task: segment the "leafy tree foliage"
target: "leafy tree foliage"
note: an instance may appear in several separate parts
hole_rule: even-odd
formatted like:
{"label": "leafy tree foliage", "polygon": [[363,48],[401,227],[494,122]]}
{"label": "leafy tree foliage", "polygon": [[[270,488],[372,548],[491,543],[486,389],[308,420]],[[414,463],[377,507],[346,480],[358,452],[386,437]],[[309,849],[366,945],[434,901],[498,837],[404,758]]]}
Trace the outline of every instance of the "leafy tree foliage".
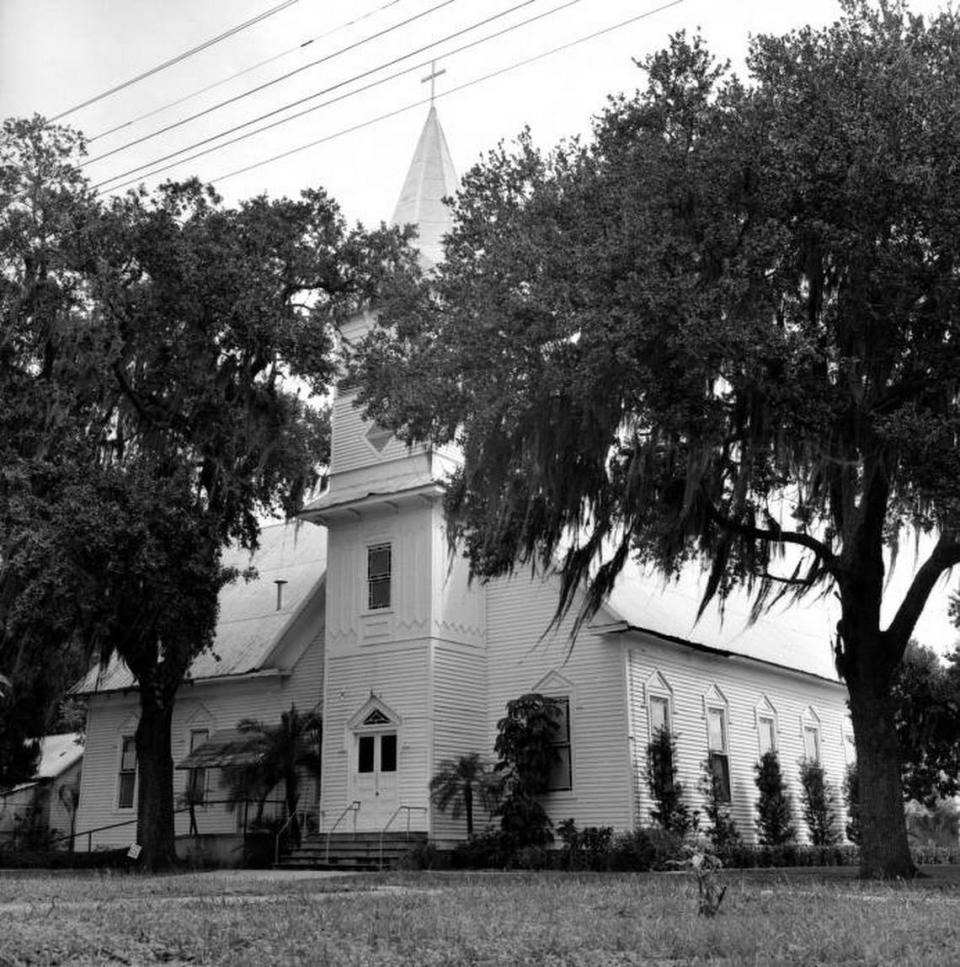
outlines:
{"label": "leafy tree foliage", "polygon": [[800,764],[801,794],[801,813],[810,835],[810,841],[815,846],[833,846],[840,840],[840,834],[838,829],[834,795],[826,779],[823,764],[811,759],[803,759]]}
{"label": "leafy tree foliage", "polygon": [[[925,22],[896,3],[844,0],[842,17],[832,26],[752,39],[747,84],[713,61],[699,40],[679,36],[646,62],[647,88],[634,98],[615,97],[596,123],[590,143],[566,143],[544,156],[524,134],[514,151],[496,149],[464,178],[443,267],[430,287],[405,285],[388,302],[359,369],[368,413],[408,438],[460,444],[465,462],[449,488],[448,507],[476,575],[508,573],[519,562],[562,565],[562,611],[586,588],[584,616],[601,604],[630,555],[670,573],[692,558],[710,571],[704,603],[742,583],[754,591],[757,612],[780,596],[835,591],[842,611],[835,643],[837,668],[848,686],[860,765],[863,875],[911,875],[890,689],[913,627],[939,577],[960,561],[959,314],[960,167],[960,18],[952,11]],[[887,626],[880,623],[886,553],[895,549],[904,524],[938,536]]]}
{"label": "leafy tree foliage", "polygon": [[492,810],[497,807],[499,796],[499,785],[489,767],[478,753],[471,753],[454,759],[443,760],[430,782],[431,801],[442,812],[451,806],[451,816],[456,821],[465,813],[467,836],[472,837],[474,833],[474,802],[479,802],[485,809]]}
{"label": "leafy tree foliage", "polygon": [[762,755],[761,759],[755,766],[755,781],[759,795],[755,805],[757,817],[756,823],[761,845],[768,846],[780,846],[795,842],[796,831],[793,825],[793,810],[786,783],[783,777],[777,752],[769,751]]}
{"label": "leafy tree foliage", "polygon": [[552,771],[559,758],[556,745],[562,712],[555,700],[537,693],[527,693],[507,703],[506,715],[497,722],[498,733],[494,749],[499,758],[496,767],[501,776],[499,799],[495,812],[500,818],[502,831],[510,849],[514,850],[529,846],[541,847],[552,841],[551,822],[537,797],[547,792]]}
{"label": "leafy tree foliage", "polygon": [[[37,120],[4,127],[6,230],[2,237],[5,353],[0,360],[3,432],[5,474],[0,509],[5,568],[0,588],[4,608],[2,668],[35,670],[54,653],[121,657],[137,680],[141,708],[136,740],[139,776],[138,827],[144,865],[157,868],[174,861],[170,724],[174,697],[194,657],[210,645],[216,624],[218,591],[233,576],[221,566],[221,549],[229,543],[255,548],[260,514],[293,514],[316,481],[328,447],[327,416],[306,402],[300,384],[320,392],[335,370],[335,324],[373,296],[380,273],[409,259],[396,232],[347,231],[334,204],[320,191],[306,191],[298,201],[257,198],[230,209],[199,183],[165,184],[153,197],[139,191],[104,203],[94,200],[73,163],[77,139]],[[33,404],[40,408],[16,430],[17,421]]]}
{"label": "leafy tree foliage", "polygon": [[896,715],[895,722],[902,753],[902,790],[905,799],[913,799],[931,808],[941,799],[952,797],[960,791],[960,670],[955,652],[948,665],[943,664],[935,652],[910,641],[894,682],[893,693]]}
{"label": "leafy tree foliage", "polygon": [[[258,802],[258,817],[267,796],[278,787],[282,787],[287,817],[293,816],[299,804],[301,780],[304,775],[321,779],[321,765],[322,717],[316,712],[300,713],[293,703],[289,710],[282,713],[279,723],[275,725],[252,719],[242,719],[237,726],[238,730],[254,738],[255,763],[251,765],[230,767],[225,770],[224,778],[234,802],[254,800]],[[298,846],[300,837],[299,823],[290,823],[289,834]]]}
{"label": "leafy tree foliage", "polygon": [[842,789],[847,815],[847,821],[845,825],[845,834],[848,841],[856,845],[860,845],[862,838],[860,818],[860,802],[857,763],[849,763],[846,769]]}

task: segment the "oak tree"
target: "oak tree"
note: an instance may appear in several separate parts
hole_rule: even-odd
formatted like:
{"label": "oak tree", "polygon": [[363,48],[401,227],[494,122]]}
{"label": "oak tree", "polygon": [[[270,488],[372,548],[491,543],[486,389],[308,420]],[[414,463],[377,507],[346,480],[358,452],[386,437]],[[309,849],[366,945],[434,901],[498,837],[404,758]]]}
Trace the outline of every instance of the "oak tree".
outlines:
{"label": "oak tree", "polygon": [[[710,573],[703,605],[742,584],[752,590],[757,612],[780,597],[836,593],[840,615],[834,646],[838,672],[848,687],[858,755],[863,875],[899,876],[913,873],[900,796],[900,754],[890,690],[911,632],[937,580],[960,560],[960,303],[960,127],[960,19],[950,11],[924,21],[899,4],[844,0],[840,20],[828,27],[753,38],[744,82],[712,59],[700,40],[678,36],[645,63],[647,87],[635,96],[612,98],[587,142],[568,142],[545,154],[524,134],[513,150],[500,146],[467,174],[455,204],[445,263],[427,285],[397,287],[357,369],[368,414],[410,439],[459,444],[465,463],[449,486],[447,505],[475,575],[501,575],[523,562],[561,569],[561,612],[583,599],[582,618],[600,605],[629,556],[668,572],[698,558]],[[886,559],[907,526],[936,536],[933,549],[885,624],[881,619]]]}

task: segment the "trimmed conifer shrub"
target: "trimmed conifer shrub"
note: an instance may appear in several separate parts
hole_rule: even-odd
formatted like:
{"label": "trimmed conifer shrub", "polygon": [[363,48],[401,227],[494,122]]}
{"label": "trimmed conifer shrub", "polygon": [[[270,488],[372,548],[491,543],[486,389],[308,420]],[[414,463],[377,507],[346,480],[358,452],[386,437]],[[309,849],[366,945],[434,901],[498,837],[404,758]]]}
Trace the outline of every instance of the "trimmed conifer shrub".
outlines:
{"label": "trimmed conifer shrub", "polygon": [[676,740],[669,730],[661,728],[655,730],[647,749],[647,766],[646,779],[655,808],[651,810],[651,818],[666,831],[682,837],[698,827],[698,814],[690,809],[686,801],[684,788],[678,777],[676,762]]}
{"label": "trimmed conifer shrub", "polygon": [[822,764],[812,759],[803,759],[800,764],[800,775],[802,791],[802,816],[809,833],[811,844],[815,846],[832,846],[838,843],[841,837],[838,827],[835,796],[827,781]]}
{"label": "trimmed conifer shrub", "polygon": [[757,819],[756,823],[761,846],[780,846],[795,842],[796,831],[793,825],[793,814],[791,801],[776,752],[770,751],[764,754],[755,766],[755,781],[759,794],[756,804]]}

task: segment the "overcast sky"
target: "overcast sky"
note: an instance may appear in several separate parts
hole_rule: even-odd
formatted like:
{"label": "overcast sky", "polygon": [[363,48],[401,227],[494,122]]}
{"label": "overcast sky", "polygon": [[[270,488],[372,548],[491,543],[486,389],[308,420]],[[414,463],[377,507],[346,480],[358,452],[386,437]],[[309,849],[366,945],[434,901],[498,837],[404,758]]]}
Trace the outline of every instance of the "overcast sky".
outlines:
{"label": "overcast sky", "polygon": [[[462,174],[482,153],[529,125],[535,140],[546,148],[565,136],[589,132],[590,121],[613,92],[632,92],[643,80],[633,61],[664,46],[672,31],[701,29],[710,49],[742,71],[750,33],[782,33],[806,23],[825,24],[837,18],[840,8],[833,0],[788,3],[777,0],[513,0],[293,0],[283,8],[207,49],[62,118],[91,138],[86,174],[107,193],[133,177],[152,187],[164,178],[194,175],[213,183],[229,202],[260,193],[295,196],[305,186],[322,186],[337,200],[348,220],[374,224],[390,217],[427,109],[428,85],[420,82],[434,56],[445,73],[436,80],[437,107],[457,171]],[[0,0],[0,117],[42,114],[51,118],[284,4],[281,0]],[[158,159],[212,137],[186,155],[220,144],[219,133],[281,108],[280,113],[234,132],[233,137],[338,97],[337,101],[279,126],[150,177]],[[917,631],[921,640],[944,649],[958,636],[944,618],[946,591],[941,588]],[[627,25],[476,84],[476,79],[640,16]],[[457,54],[452,50],[542,14],[541,19]],[[290,156],[228,178],[228,174],[291,150]],[[914,12],[936,12],[941,3],[914,0]],[[360,93],[350,93],[400,71],[408,72]],[[283,110],[287,104],[325,92],[295,107]],[[913,563],[905,553],[900,580]],[[272,80],[296,70],[297,74],[273,85]]]}

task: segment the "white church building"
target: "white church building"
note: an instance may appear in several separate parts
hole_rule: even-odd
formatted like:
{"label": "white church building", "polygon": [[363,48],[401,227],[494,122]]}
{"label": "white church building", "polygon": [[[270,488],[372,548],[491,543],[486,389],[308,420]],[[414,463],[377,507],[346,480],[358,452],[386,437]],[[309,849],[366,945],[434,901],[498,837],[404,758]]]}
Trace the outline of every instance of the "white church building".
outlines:
{"label": "white church building", "polygon": [[[558,582],[552,577],[469,582],[466,562],[449,554],[442,507],[443,483],[457,459],[457,453],[404,445],[388,432],[363,420],[350,388],[340,387],[334,399],[329,484],[296,523],[267,526],[253,562],[260,577],[224,589],[214,651],[198,657],[178,694],[173,723],[173,761],[195,767],[177,772],[178,795],[190,782],[203,788],[207,803],[195,810],[200,834],[236,840],[241,814],[223,806],[218,765],[230,761],[238,746],[237,721],[248,717],[275,724],[291,705],[323,715],[322,776],[300,799],[313,829],[366,832],[410,828],[445,848],[465,839],[465,822],[431,806],[428,787],[441,762],[477,751],[492,760],[496,728],[508,701],[533,691],[561,700],[567,714],[557,738],[558,767],[543,803],[553,821],[626,830],[650,822],[651,800],[644,776],[648,744],[656,727],[666,725],[676,737],[679,771],[693,808],[702,806],[698,785],[705,759],[727,776],[732,815],[745,840],[756,839],[754,767],[763,751],[776,749],[800,819],[799,762],[819,758],[840,802],[840,785],[853,748],[844,690],[832,668],[831,639],[834,619],[821,604],[778,611],[750,624],[746,599],[729,601],[723,621],[713,608],[696,622],[700,588],[695,576],[672,582],[628,569],[601,611],[571,643],[569,620],[545,636],[558,603]],[[77,829],[79,848],[129,844],[135,840],[137,773],[133,742],[139,708],[134,683],[122,664],[87,682],[89,714]],[[422,256],[428,265],[439,260],[450,215],[440,199],[455,192],[457,178],[434,107],[430,109],[392,221],[418,224]],[[345,327],[344,340],[357,341],[373,321],[363,315]],[[188,816],[177,815],[178,834],[188,834]]]}

